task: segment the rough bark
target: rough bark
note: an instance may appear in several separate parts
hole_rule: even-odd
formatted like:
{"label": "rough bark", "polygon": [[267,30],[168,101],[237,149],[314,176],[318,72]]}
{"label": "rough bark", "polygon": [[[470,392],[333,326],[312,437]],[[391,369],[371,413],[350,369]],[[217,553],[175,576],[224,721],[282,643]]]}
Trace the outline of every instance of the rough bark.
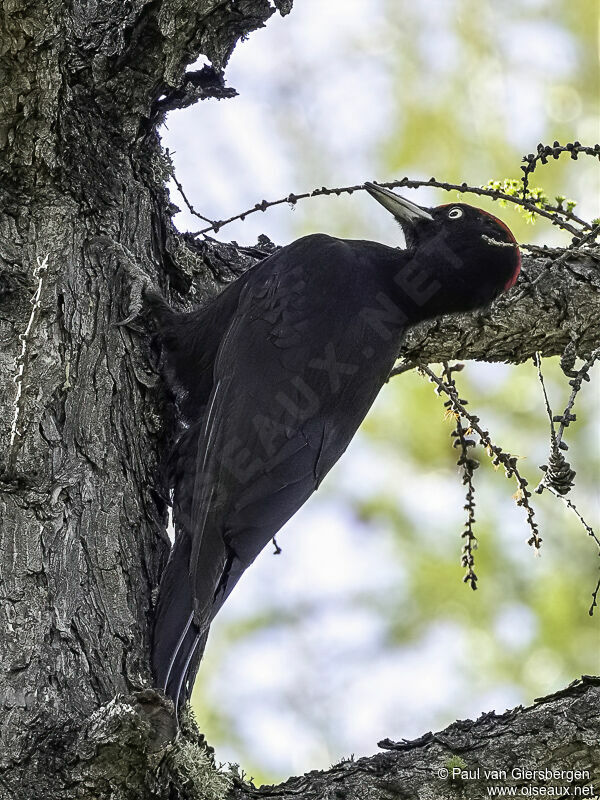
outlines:
{"label": "rough bark", "polygon": [[[155,693],[149,690],[148,646],[153,596],[167,549],[161,468],[165,418],[144,328],[118,325],[138,298],[141,281],[149,278],[182,303],[201,300],[269,250],[266,241],[247,249],[210,242],[197,244],[174,231],[165,183],[168,169],[156,131],[167,110],[207,97],[229,97],[220,72],[238,39],[263,23],[275,10],[267,0],[107,0],[103,3],[5,0],[0,17],[0,265],[0,438],[4,444],[0,458],[0,709],[0,798],[132,798],[223,797],[232,781],[212,771],[209,753],[190,723],[174,745],[172,712]],[[418,362],[457,356],[519,361],[536,351],[559,353],[575,334],[583,353],[599,341],[597,253],[575,254],[556,267],[557,252],[525,261],[531,277],[546,269],[542,280],[517,301],[509,299],[486,315],[441,321],[411,334],[407,355]],[[201,51],[213,66],[185,73]],[[274,0],[281,14],[290,10],[292,0]]]}
{"label": "rough bark", "polygon": [[[230,3],[213,0],[164,0],[100,3],[14,0],[3,3],[0,19],[0,305],[1,440],[0,637],[0,791],[3,797],[46,798],[102,795],[98,760],[87,777],[73,769],[99,708],[105,709],[104,724],[115,718],[114,696],[149,686],[148,647],[153,592],[167,548],[158,452],[163,422],[145,341],[117,322],[126,316],[129,287],[134,275],[165,276],[178,240],[171,227],[165,163],[157,133],[164,101],[184,103],[189,89],[198,90],[198,80],[186,78],[185,68],[202,50],[214,64],[201,82],[208,94],[220,94],[220,71],[238,39],[262,23],[276,10],[265,0]],[[46,266],[33,316],[30,300],[38,283],[32,272],[38,260]],[[131,769],[140,755],[129,739]]]}
{"label": "rough bark", "polygon": [[[233,800],[246,800],[250,798],[289,800],[296,798],[308,800],[451,800],[487,797],[490,787],[514,787],[516,796],[570,796],[576,796],[574,787],[586,787],[582,797],[596,797],[600,791],[600,748],[597,743],[600,723],[600,679],[584,678],[561,692],[538,700],[530,708],[519,707],[502,715],[484,714],[476,721],[457,721],[442,732],[426,734],[417,740],[396,743],[385,740],[379,744],[386,752],[355,760],[342,761],[325,772],[312,772],[279,785],[257,789],[237,782],[230,795]],[[553,771],[564,773],[555,777],[548,774]]]}
{"label": "rough bark", "polygon": [[572,341],[579,355],[588,355],[600,342],[600,247],[583,250],[537,249],[523,258],[523,275],[515,288],[497,300],[489,310],[467,315],[457,315],[419,326],[409,333],[402,354],[409,361],[428,363],[457,358],[497,362],[519,363],[530,358],[538,351],[544,356],[560,355]]}

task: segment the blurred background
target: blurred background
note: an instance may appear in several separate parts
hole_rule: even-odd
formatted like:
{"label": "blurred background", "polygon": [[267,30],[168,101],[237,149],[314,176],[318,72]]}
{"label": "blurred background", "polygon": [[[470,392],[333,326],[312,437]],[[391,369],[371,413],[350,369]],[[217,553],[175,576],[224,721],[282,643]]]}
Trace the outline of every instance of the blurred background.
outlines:
{"label": "blurred background", "polygon": [[[317,493],[278,536],[281,554],[268,547],[246,574],[214,624],[192,701],[198,718],[220,761],[236,761],[259,784],[330,765],[347,756],[371,754],[381,738],[410,738],[495,708],[497,712],[558,689],[582,674],[600,672],[600,610],[588,615],[600,563],[594,543],[561,502],[547,494],[533,499],[544,542],[540,559],[534,557],[524,513],[511,498],[516,489],[478,448],[482,466],[475,474],[478,592],[463,584],[460,555],[465,499],[442,401],[423,378],[409,372],[387,384],[353,443]],[[411,176],[482,185],[491,179],[520,178],[520,156],[535,150],[537,142],[599,141],[598,6],[596,0],[428,0],[297,0],[290,16],[277,16],[236,49],[226,72],[227,80],[241,95],[233,100],[207,102],[169,116],[162,138],[173,153],[178,176],[195,208],[211,218],[222,219],[262,201],[316,188]],[[534,365],[469,364],[456,378],[461,393],[504,449],[521,456],[520,468],[535,487],[548,452],[548,424]],[[401,232],[391,217],[363,192],[284,205],[224,228],[217,238],[251,244],[263,232],[279,245],[312,231],[401,245]],[[577,420],[565,436],[577,476],[573,499],[592,525],[598,525],[600,373],[577,398]],[[576,212],[588,220],[599,216],[600,178],[597,161],[564,157],[535,172],[530,184],[578,201]],[[541,221],[531,226],[512,209],[476,200],[511,225],[519,241],[567,245],[570,237]],[[563,411],[570,389],[554,358],[543,364],[555,414]],[[422,205],[451,202],[457,195],[427,189],[402,192]],[[185,211],[175,217],[180,230],[197,230],[204,225]],[[173,185],[172,201],[185,207]]]}

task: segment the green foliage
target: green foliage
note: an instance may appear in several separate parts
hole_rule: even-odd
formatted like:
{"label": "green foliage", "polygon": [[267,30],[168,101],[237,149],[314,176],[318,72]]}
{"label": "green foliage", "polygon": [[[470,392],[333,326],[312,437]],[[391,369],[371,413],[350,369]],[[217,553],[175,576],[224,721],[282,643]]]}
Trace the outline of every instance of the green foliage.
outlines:
{"label": "green foliage", "polygon": [[[389,646],[398,647],[421,640],[430,625],[455,625],[465,643],[465,668],[471,672],[474,687],[511,683],[525,687],[528,697],[543,693],[580,674],[597,668],[597,622],[587,614],[597,569],[593,544],[577,521],[553,496],[532,497],[544,539],[539,560],[527,545],[528,531],[522,510],[515,507],[513,496],[515,487],[479,448],[475,454],[482,461],[475,480],[480,492],[475,531],[480,543],[475,555],[480,584],[478,593],[467,592],[461,581],[460,556],[462,515],[459,503],[437,522],[435,531],[431,531],[431,519],[424,515],[421,525],[407,525],[407,515],[394,505],[387,493],[376,494],[359,504],[359,518],[380,528],[385,523],[397,533],[398,556],[407,567],[407,580],[391,603],[387,630]],[[443,404],[430,385],[417,375],[403,375],[386,393],[366,425],[378,458],[400,462],[416,491],[431,469],[438,471],[441,479],[459,482],[454,465],[456,458],[449,436],[454,423],[445,419]],[[547,423],[532,364],[515,367],[490,392],[468,376],[480,370],[466,369],[457,380],[460,390],[500,446],[523,457],[518,466],[534,487],[541,477],[536,463],[542,463],[547,445]],[[585,446],[592,434],[595,402],[592,392],[581,398],[577,425],[570,428],[571,452],[579,465],[576,495],[588,504],[599,468],[598,457]],[[515,609],[531,622],[531,634],[509,645],[492,632],[504,626],[503,619]],[[548,383],[554,396],[564,396],[569,388],[555,360],[545,363]],[[437,406],[434,411],[423,392],[428,392]],[[423,423],[407,425],[407,420],[423,419]],[[435,457],[428,454],[434,441]]]}
{"label": "green foliage", "polygon": [[[516,179],[506,178],[502,180],[490,180],[481,188],[491,189],[513,197],[523,197],[523,186],[522,182]],[[541,209],[546,209],[550,207],[549,200],[543,188],[539,187],[528,187],[526,197],[529,202]],[[563,195],[556,195],[555,199],[557,207],[571,213],[577,205],[576,201],[568,199]],[[536,213],[518,205],[514,209],[525,218],[527,222],[533,224],[537,217]],[[501,207],[506,207],[512,205],[508,200],[501,198],[498,201]]]}
{"label": "green foliage", "polygon": [[444,765],[447,770],[451,773],[453,769],[457,769],[464,770],[467,768],[467,763],[460,756],[454,755],[447,759]]}

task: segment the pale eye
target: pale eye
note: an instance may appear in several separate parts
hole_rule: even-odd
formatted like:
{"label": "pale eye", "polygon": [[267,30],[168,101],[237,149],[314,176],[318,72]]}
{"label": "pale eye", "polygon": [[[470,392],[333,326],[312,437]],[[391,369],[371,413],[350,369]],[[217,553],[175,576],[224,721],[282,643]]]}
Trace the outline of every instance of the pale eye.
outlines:
{"label": "pale eye", "polygon": [[457,219],[463,216],[463,210],[457,207],[450,209],[448,213],[448,217],[451,219]]}

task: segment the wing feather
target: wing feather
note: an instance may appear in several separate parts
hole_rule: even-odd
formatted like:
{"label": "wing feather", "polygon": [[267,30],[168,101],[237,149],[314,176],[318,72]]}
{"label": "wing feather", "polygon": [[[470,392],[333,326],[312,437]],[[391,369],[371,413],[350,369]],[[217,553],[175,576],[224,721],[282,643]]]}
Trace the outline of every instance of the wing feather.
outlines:
{"label": "wing feather", "polygon": [[[189,576],[195,589],[195,618],[201,627],[209,624],[215,613],[215,588],[229,592],[232,586],[223,587],[222,575],[228,560],[237,561],[238,576],[315,490],[325,474],[348,444],[330,434],[333,419],[340,411],[331,389],[327,369],[309,369],[310,362],[323,359],[322,340],[343,343],[348,337],[348,309],[332,310],[331,290],[340,277],[300,259],[282,272],[270,265],[242,290],[238,309],[217,353],[212,391],[198,444],[198,457],[191,518],[193,537]],[[307,270],[312,274],[312,292],[306,292]],[[306,335],[309,330],[318,331],[319,337]],[[351,269],[344,280],[356,278]],[[349,266],[340,262],[340,270]]]}
{"label": "wing feather", "polygon": [[[222,305],[218,297],[209,313],[219,328],[218,347],[214,352],[215,334],[211,334],[212,375],[202,368],[202,387],[193,386],[194,364],[185,362],[186,353],[178,353],[180,381],[187,393],[188,426],[179,440],[174,483],[174,509],[176,540],[167,569],[169,581],[176,583],[184,568],[177,590],[162,593],[170,601],[159,603],[158,644],[155,672],[178,702],[181,692],[188,696],[211,621],[243,573],[269,541],[310,496],[346,448],[388,374],[398,351],[399,338],[377,332],[364,315],[364,298],[377,296],[381,280],[369,271],[374,262],[363,254],[366,248],[319,234],[301,239],[257,265],[238,287],[232,287]],[[205,364],[200,334],[194,329],[195,355]],[[184,631],[191,613],[194,621]],[[169,655],[174,646],[176,659]]]}

